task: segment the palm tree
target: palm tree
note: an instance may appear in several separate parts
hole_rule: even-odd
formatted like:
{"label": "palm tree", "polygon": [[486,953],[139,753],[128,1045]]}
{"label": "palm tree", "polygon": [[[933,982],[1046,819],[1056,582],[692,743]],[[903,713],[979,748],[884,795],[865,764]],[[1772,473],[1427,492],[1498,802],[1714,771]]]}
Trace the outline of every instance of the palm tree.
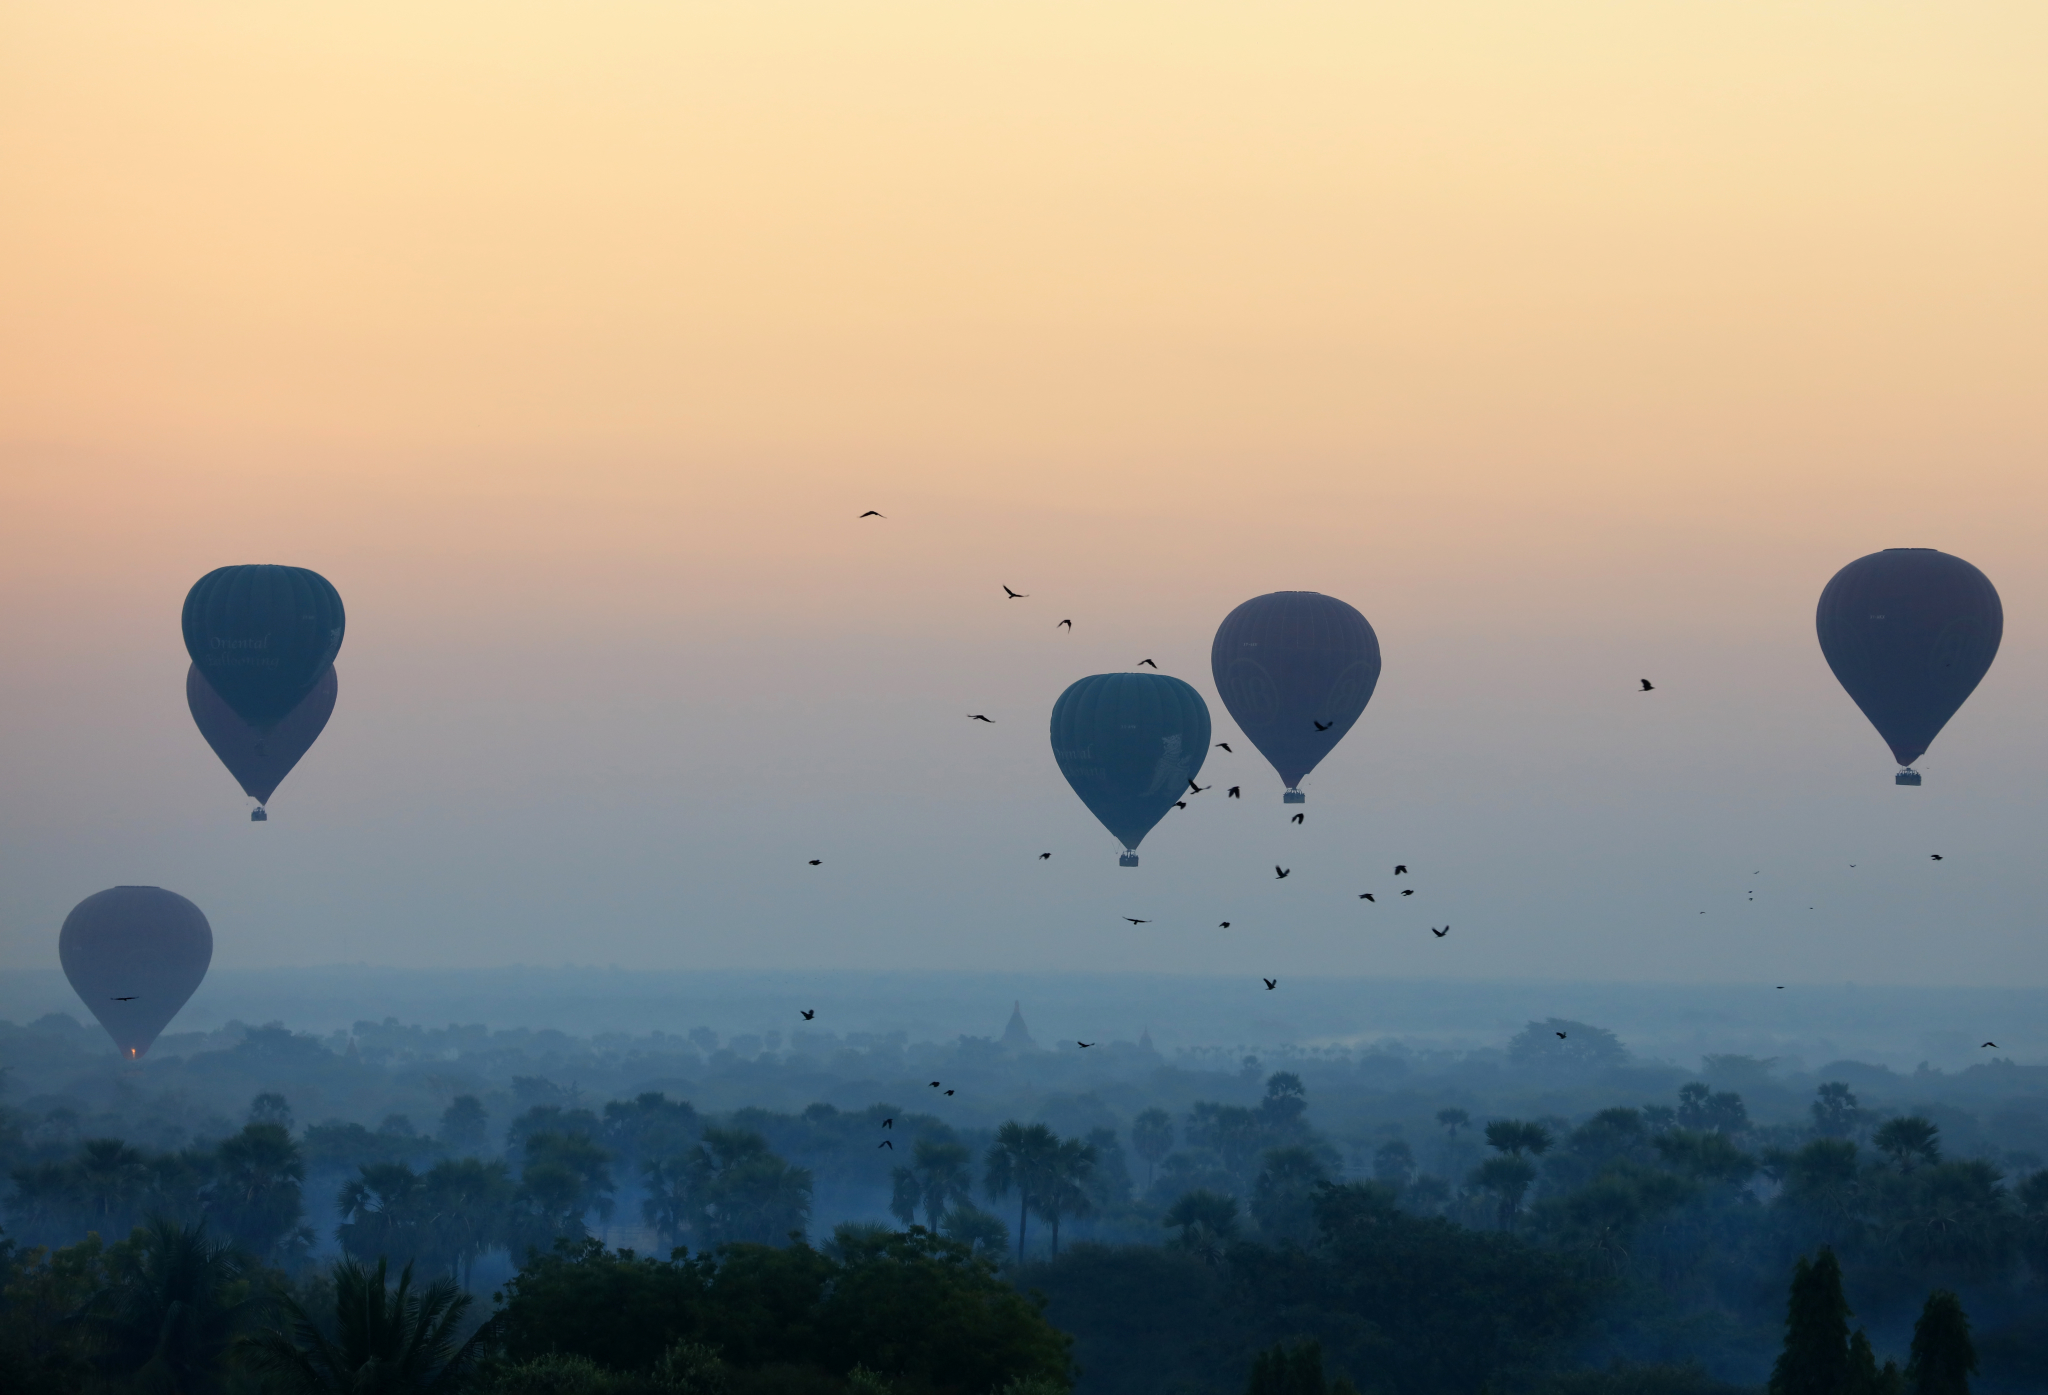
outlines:
{"label": "palm tree", "polygon": [[1171,1244],[1199,1256],[1212,1266],[1221,1259],[1227,1246],[1237,1236],[1239,1207],[1237,1198],[1204,1189],[1198,1189],[1184,1194],[1164,1215],[1162,1225],[1179,1228],[1181,1233]]}
{"label": "palm tree", "polygon": [[714,1242],[748,1241],[770,1245],[804,1229],[809,1218],[813,1180],[810,1170],[791,1165],[771,1151],[765,1138],[749,1130],[706,1128],[702,1142],[682,1159],[690,1224],[702,1227]]}
{"label": "palm tree", "polygon": [[265,1257],[297,1226],[303,1211],[301,1188],[305,1170],[297,1147],[281,1123],[262,1122],[248,1124],[240,1133],[222,1142],[217,1150],[218,1168],[206,1194],[209,1213],[218,1217],[229,1234],[254,1254]]}
{"label": "palm tree", "polygon": [[1044,1188],[1034,1203],[1034,1210],[1052,1225],[1052,1254],[1056,1257],[1059,1251],[1059,1228],[1063,1214],[1080,1217],[1088,1214],[1093,1207],[1086,1187],[1099,1158],[1096,1147],[1076,1138],[1061,1142],[1048,1171]]}
{"label": "palm tree", "polygon": [[343,1222],[335,1234],[346,1252],[359,1258],[390,1257],[409,1259],[417,1255],[423,1246],[424,1188],[422,1179],[406,1162],[360,1164],[358,1177],[349,1181],[339,1193],[337,1203]]}
{"label": "palm tree", "polygon": [[289,1293],[278,1295],[284,1322],[246,1338],[239,1346],[253,1366],[270,1376],[286,1395],[417,1395],[452,1387],[489,1326],[482,1327],[465,1342],[458,1343],[457,1334],[472,1300],[451,1278],[441,1278],[414,1293],[411,1264],[405,1265],[394,1290],[387,1285],[387,1262],[380,1259],[372,1270],[347,1257],[334,1269],[336,1336],[331,1341],[318,1321]]}
{"label": "palm tree", "polygon": [[1006,1197],[1013,1188],[1019,1193],[1018,1263],[1023,1264],[1028,1215],[1051,1184],[1061,1140],[1044,1124],[1023,1125],[1013,1120],[1001,1125],[986,1156],[984,1186],[992,1197]]}
{"label": "palm tree", "polygon": [[921,1137],[916,1142],[912,1163],[891,1170],[895,1191],[891,1209],[907,1225],[914,1222],[917,1209],[923,1208],[929,1228],[937,1232],[942,1219],[953,1207],[971,1202],[971,1153],[964,1144]]}
{"label": "palm tree", "polygon": [[137,1388],[175,1391],[180,1395],[203,1395],[222,1386],[225,1356],[235,1336],[254,1311],[247,1264],[230,1243],[209,1240],[203,1222],[189,1226],[158,1216],[137,1230],[134,1254],[116,1268],[116,1279],[89,1299],[79,1316],[103,1373],[132,1382]]}
{"label": "palm tree", "polygon": [[1171,1117],[1165,1110],[1156,1107],[1146,1109],[1133,1119],[1130,1129],[1132,1147],[1147,1164],[1147,1190],[1152,1186],[1157,1165],[1172,1150],[1174,1139]]}
{"label": "palm tree", "polygon": [[516,1192],[506,1163],[469,1158],[438,1161],[421,1180],[430,1254],[456,1276],[465,1289],[469,1287],[475,1261],[481,1254],[506,1244],[508,1237],[504,1219]]}

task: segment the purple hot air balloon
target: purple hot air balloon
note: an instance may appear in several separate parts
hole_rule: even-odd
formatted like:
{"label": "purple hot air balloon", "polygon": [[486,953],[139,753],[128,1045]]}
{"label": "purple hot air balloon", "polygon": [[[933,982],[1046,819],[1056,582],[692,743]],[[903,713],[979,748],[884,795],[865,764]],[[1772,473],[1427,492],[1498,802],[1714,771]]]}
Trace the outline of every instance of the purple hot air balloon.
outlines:
{"label": "purple hot air balloon", "polygon": [[213,949],[212,931],[203,913],[188,899],[155,886],[120,886],[96,893],[75,906],[60,930],[59,958],[71,986],[106,1029],[126,1060],[140,1059],[204,979]]}
{"label": "purple hot air balloon", "polygon": [[267,730],[253,725],[228,706],[195,665],[188,669],[187,688],[188,707],[198,728],[219,759],[259,807],[250,813],[252,821],[266,821],[266,801],[322,732],[335,706],[338,688],[337,674],[331,664],[301,701]]}

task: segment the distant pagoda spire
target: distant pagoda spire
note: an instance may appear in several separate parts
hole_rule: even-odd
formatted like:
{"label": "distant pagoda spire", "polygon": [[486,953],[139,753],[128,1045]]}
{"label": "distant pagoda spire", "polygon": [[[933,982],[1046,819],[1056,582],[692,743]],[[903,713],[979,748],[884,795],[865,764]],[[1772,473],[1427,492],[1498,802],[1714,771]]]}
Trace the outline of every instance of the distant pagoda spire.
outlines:
{"label": "distant pagoda spire", "polygon": [[1029,1051],[1038,1049],[1029,1032],[1021,1013],[1021,1003],[1013,1000],[1013,1011],[1000,1041],[1002,1047],[1013,1052]]}
{"label": "distant pagoda spire", "polygon": [[1138,1047],[1140,1051],[1156,1054],[1156,1048],[1149,1033],[1149,1025],[1146,1025],[1141,1031]]}

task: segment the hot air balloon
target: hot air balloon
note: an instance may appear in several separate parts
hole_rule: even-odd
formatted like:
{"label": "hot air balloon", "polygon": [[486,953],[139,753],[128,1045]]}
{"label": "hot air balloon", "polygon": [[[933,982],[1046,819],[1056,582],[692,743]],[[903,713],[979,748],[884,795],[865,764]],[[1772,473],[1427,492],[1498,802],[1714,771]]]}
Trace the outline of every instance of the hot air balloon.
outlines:
{"label": "hot air balloon", "polygon": [[337,693],[337,673],[330,665],[304,699],[268,731],[257,729],[229,707],[195,666],[188,669],[187,698],[193,719],[213,751],[258,807],[250,813],[252,821],[265,821],[267,800],[320,734],[332,713]]}
{"label": "hot air balloon", "polygon": [[204,979],[213,949],[212,931],[203,913],[188,899],[155,886],[119,886],[94,894],[74,907],[60,930],[59,957],[71,986],[108,1032],[125,1058],[136,1061],[144,1054]]}
{"label": "hot air balloon", "polygon": [[1204,762],[1212,729],[1206,705],[1197,691],[1179,679],[1158,674],[1112,673],[1086,677],[1069,686],[1054,704],[1050,726],[1052,750],[1059,768],[1084,804],[1123,845],[1120,866],[1138,866],[1137,847],[1165,813],[1180,799]]}
{"label": "hot air balloon", "polygon": [[1859,558],[1838,571],[1821,593],[1816,620],[1820,648],[1835,676],[1885,741],[1902,769],[1894,783],[1918,787],[1922,777],[1910,768],[1984,677],[2000,645],[2003,623],[2002,604],[1986,575],[1963,559],[1928,548],[1892,548]]}
{"label": "hot air balloon", "polygon": [[193,664],[227,706],[249,725],[266,734],[299,706],[328,671],[342,643],[346,620],[341,598],[327,579],[308,569],[274,565],[243,565],[219,568],[202,577],[187,594],[182,613],[183,636]]}
{"label": "hot air balloon", "polygon": [[1351,729],[1371,698],[1381,673],[1381,653],[1374,629],[1359,611],[1334,597],[1306,591],[1282,591],[1256,597],[1235,608],[1221,623],[1212,645],[1212,674],[1223,702],[1240,729],[1275,768],[1285,784],[1284,803],[1306,802],[1297,785]]}

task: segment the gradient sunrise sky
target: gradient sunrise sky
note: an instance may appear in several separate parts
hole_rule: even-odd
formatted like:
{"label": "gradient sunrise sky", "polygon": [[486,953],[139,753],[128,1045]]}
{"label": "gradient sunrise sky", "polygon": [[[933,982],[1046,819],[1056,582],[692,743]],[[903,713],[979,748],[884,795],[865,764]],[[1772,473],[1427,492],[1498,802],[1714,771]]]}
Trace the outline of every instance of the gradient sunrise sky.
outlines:
{"label": "gradient sunrise sky", "polygon": [[[0,965],[52,966],[63,913],[107,884],[162,883],[209,911],[222,964],[578,962],[2046,984],[2048,605],[2048,6],[2026,3],[1571,0],[1375,4],[11,3],[0,12]],[[1169,816],[1130,873],[1051,765],[1045,713],[1072,679],[1151,657],[1209,696],[1208,639],[1236,602],[1275,589],[1327,590],[1364,610],[1382,636],[1386,674],[1366,718],[1309,782],[1308,823],[1286,826],[1274,776],[1245,748],[1205,771],[1248,795]],[[189,725],[177,612],[187,586],[212,566],[258,560],[318,568],[349,604],[338,714],[261,826]],[[1907,790],[1816,652],[1813,600],[1842,563],[1891,545],[1939,546],[1981,566],[2005,598],[2004,651]],[[1366,913],[1396,859],[1417,868],[1414,903]]]}

